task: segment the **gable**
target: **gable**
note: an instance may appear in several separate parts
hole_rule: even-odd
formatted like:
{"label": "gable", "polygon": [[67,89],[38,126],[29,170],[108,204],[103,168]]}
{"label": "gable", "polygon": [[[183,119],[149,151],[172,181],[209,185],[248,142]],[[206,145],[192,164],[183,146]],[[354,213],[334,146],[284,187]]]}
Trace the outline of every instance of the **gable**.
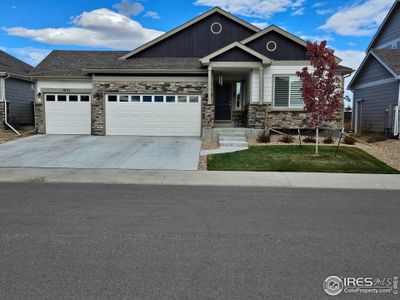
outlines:
{"label": "gable", "polygon": [[[261,54],[266,56],[274,60],[309,60],[306,47],[290,39],[279,33],[272,30],[251,41],[247,42],[245,45]],[[269,41],[275,42],[277,46],[275,51],[269,51],[266,46]]]}
{"label": "gable", "polygon": [[[203,57],[235,41],[239,41],[253,35],[256,31],[249,28],[229,18],[218,12],[216,12],[203,19],[185,28],[163,40],[135,54],[134,57],[196,57],[198,58]],[[222,32],[218,34],[211,33],[211,25],[216,22],[222,24]]]}
{"label": "gable", "polygon": [[389,78],[393,78],[393,74],[390,73],[373,55],[369,55],[368,57],[357,73],[356,76],[351,84],[351,88],[352,87],[362,84]]}
{"label": "gable", "polygon": [[380,48],[385,47],[390,45],[387,44],[393,41],[400,39],[400,4],[397,0],[396,2],[376,34],[367,50],[371,48]]}
{"label": "gable", "polygon": [[242,49],[235,47],[211,59],[213,61],[237,61],[261,61],[261,59],[254,56],[247,52]]}

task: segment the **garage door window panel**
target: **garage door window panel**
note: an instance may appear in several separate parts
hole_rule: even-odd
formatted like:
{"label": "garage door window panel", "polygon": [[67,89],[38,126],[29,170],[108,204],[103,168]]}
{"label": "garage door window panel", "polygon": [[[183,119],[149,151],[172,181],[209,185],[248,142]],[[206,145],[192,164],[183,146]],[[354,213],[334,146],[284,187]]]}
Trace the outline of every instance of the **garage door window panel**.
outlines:
{"label": "garage door window panel", "polygon": [[166,102],[169,103],[174,103],[176,100],[176,96],[172,96],[168,95],[167,97],[166,95]]}
{"label": "garage door window panel", "polygon": [[119,98],[119,102],[128,102],[129,100],[129,96],[127,95],[120,95]]}
{"label": "garage door window panel", "polygon": [[56,95],[48,95],[50,94],[46,95],[46,97],[45,97],[47,102],[54,102],[56,99]]}
{"label": "garage door window panel", "polygon": [[78,95],[69,95],[68,98],[69,102],[78,102],[78,97],[79,99]]}
{"label": "garage door window panel", "polygon": [[154,102],[164,102],[164,96],[161,96],[158,95],[154,96]]}
{"label": "garage door window panel", "polygon": [[178,102],[181,103],[187,103],[187,96],[178,96]]}
{"label": "garage door window panel", "polygon": [[58,95],[57,97],[57,101],[60,102],[66,102],[67,100],[67,95]]}
{"label": "garage door window panel", "polygon": [[143,97],[143,102],[152,102],[152,96],[146,95],[144,96]]}
{"label": "garage door window panel", "polygon": [[199,101],[199,96],[189,96],[189,102],[192,103],[198,103]]}
{"label": "garage door window panel", "polygon": [[118,95],[108,95],[107,98],[108,102],[117,102],[118,97],[116,96]]}
{"label": "garage door window panel", "polygon": [[81,95],[80,97],[80,101],[83,102],[89,102],[90,100],[90,96],[88,95]]}
{"label": "garage door window panel", "polygon": [[131,102],[141,102],[141,96],[139,95],[133,95],[129,96],[131,97]]}

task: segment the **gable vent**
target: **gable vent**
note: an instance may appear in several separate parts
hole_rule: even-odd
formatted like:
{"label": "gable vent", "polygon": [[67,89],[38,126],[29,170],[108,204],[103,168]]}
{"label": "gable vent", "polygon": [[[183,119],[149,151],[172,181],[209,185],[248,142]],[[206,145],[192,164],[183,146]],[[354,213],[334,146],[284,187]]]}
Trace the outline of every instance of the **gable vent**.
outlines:
{"label": "gable vent", "polygon": [[218,34],[222,32],[222,25],[220,23],[216,22],[212,24],[210,28],[212,33],[214,34]]}

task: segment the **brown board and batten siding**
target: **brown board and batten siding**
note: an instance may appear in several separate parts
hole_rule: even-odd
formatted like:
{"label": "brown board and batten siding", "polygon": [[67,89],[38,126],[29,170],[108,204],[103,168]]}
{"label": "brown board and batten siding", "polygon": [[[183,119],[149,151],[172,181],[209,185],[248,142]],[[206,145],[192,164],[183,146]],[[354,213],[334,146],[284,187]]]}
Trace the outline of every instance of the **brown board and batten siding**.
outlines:
{"label": "brown board and batten siding", "polygon": [[[363,100],[361,104],[362,110],[359,114],[361,131],[369,131],[381,133],[384,133],[387,128],[393,128],[393,110],[397,103],[399,92],[399,81],[395,81],[390,83],[357,89],[356,87],[354,90],[354,102],[358,100]],[[353,109],[353,113],[357,110],[355,103]]]}
{"label": "brown board and batten siding", "polygon": [[380,31],[380,32],[371,46],[371,48],[380,48],[388,43],[392,41],[400,38],[400,4],[397,2],[396,6],[391,14],[391,15],[384,25]]}
{"label": "brown board and batten siding", "polygon": [[[171,36],[160,43],[155,44],[134,55],[134,57],[196,57],[201,58],[233,42],[242,40],[254,34],[254,31],[218,13],[215,13],[196,23],[191,26],[184,29]],[[210,27],[215,22],[222,24],[222,29],[221,33],[217,34],[212,33]]]}
{"label": "brown board and batten siding", "polygon": [[[303,46],[274,31],[271,31],[250,42],[246,43],[246,46],[273,60],[309,60],[306,47]],[[276,51],[269,51],[266,46],[269,41],[274,41],[277,45]]]}

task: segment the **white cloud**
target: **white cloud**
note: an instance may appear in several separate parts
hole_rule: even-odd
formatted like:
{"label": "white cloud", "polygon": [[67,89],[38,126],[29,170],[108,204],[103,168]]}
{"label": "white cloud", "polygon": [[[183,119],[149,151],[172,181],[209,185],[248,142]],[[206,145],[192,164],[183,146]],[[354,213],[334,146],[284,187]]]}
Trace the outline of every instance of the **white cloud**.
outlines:
{"label": "white cloud", "polygon": [[316,8],[321,7],[326,5],[326,3],[324,2],[318,2],[316,3],[311,7]]}
{"label": "white cloud", "polygon": [[141,3],[137,2],[133,2],[129,0],[121,0],[121,2],[114,5],[112,6],[117,9],[118,9],[119,13],[126,16],[135,16],[139,14],[144,10],[144,6]]}
{"label": "white cloud", "polygon": [[231,13],[248,17],[261,18],[266,18],[271,16],[276,13],[283,12],[290,8],[295,10],[301,7],[305,0],[249,0],[245,1],[241,0],[196,0],[193,4],[200,6],[206,6],[211,7],[218,6],[225,10],[229,11]]}
{"label": "white cloud", "polygon": [[73,19],[71,27],[57,28],[31,29],[22,27],[2,28],[10,35],[30,38],[33,40],[49,44],[64,45],[73,45],[99,47],[103,47],[117,49],[132,49],[144,43],[157,37],[163,33],[159,31],[145,28],[138,22],[118,13],[103,8],[84,13]]}
{"label": "white cloud", "polygon": [[261,29],[263,29],[267,27],[268,25],[268,23],[266,22],[252,22],[251,24]]}
{"label": "white cloud", "polygon": [[340,35],[349,36],[366,36],[374,34],[377,28],[381,23],[393,3],[393,0],[366,0],[361,3],[359,2],[355,5],[343,8],[330,17],[324,25],[319,28],[321,29],[336,33]]}
{"label": "white cloud", "polygon": [[333,41],[334,39],[333,37],[328,35],[329,36],[325,36],[309,35],[303,35],[305,34],[299,36],[302,40],[314,42],[316,41],[320,42],[324,40],[328,41]]}
{"label": "white cloud", "polygon": [[153,11],[147,11],[144,16],[145,17],[149,17],[155,19],[160,19],[160,17],[157,12]]}
{"label": "white cloud", "polygon": [[[335,55],[344,60],[339,64],[349,67],[350,67],[355,70],[357,70],[365,56],[365,52],[361,51],[353,50],[335,50]],[[353,72],[353,74],[345,80],[345,95],[349,96],[351,98],[353,97],[352,93],[346,89],[351,80],[354,76],[355,72]]]}
{"label": "white cloud", "polygon": [[35,66],[40,62],[48,55],[51,50],[47,49],[36,48],[30,47],[26,47],[22,48],[16,48],[10,49],[10,53],[11,51],[15,56],[33,66]]}
{"label": "white cloud", "polygon": [[303,7],[300,8],[295,10],[290,14],[294,16],[299,15],[304,15],[305,11],[305,8]]}
{"label": "white cloud", "polygon": [[316,11],[319,15],[323,15],[330,14],[334,13],[334,10],[332,9],[317,9]]}

